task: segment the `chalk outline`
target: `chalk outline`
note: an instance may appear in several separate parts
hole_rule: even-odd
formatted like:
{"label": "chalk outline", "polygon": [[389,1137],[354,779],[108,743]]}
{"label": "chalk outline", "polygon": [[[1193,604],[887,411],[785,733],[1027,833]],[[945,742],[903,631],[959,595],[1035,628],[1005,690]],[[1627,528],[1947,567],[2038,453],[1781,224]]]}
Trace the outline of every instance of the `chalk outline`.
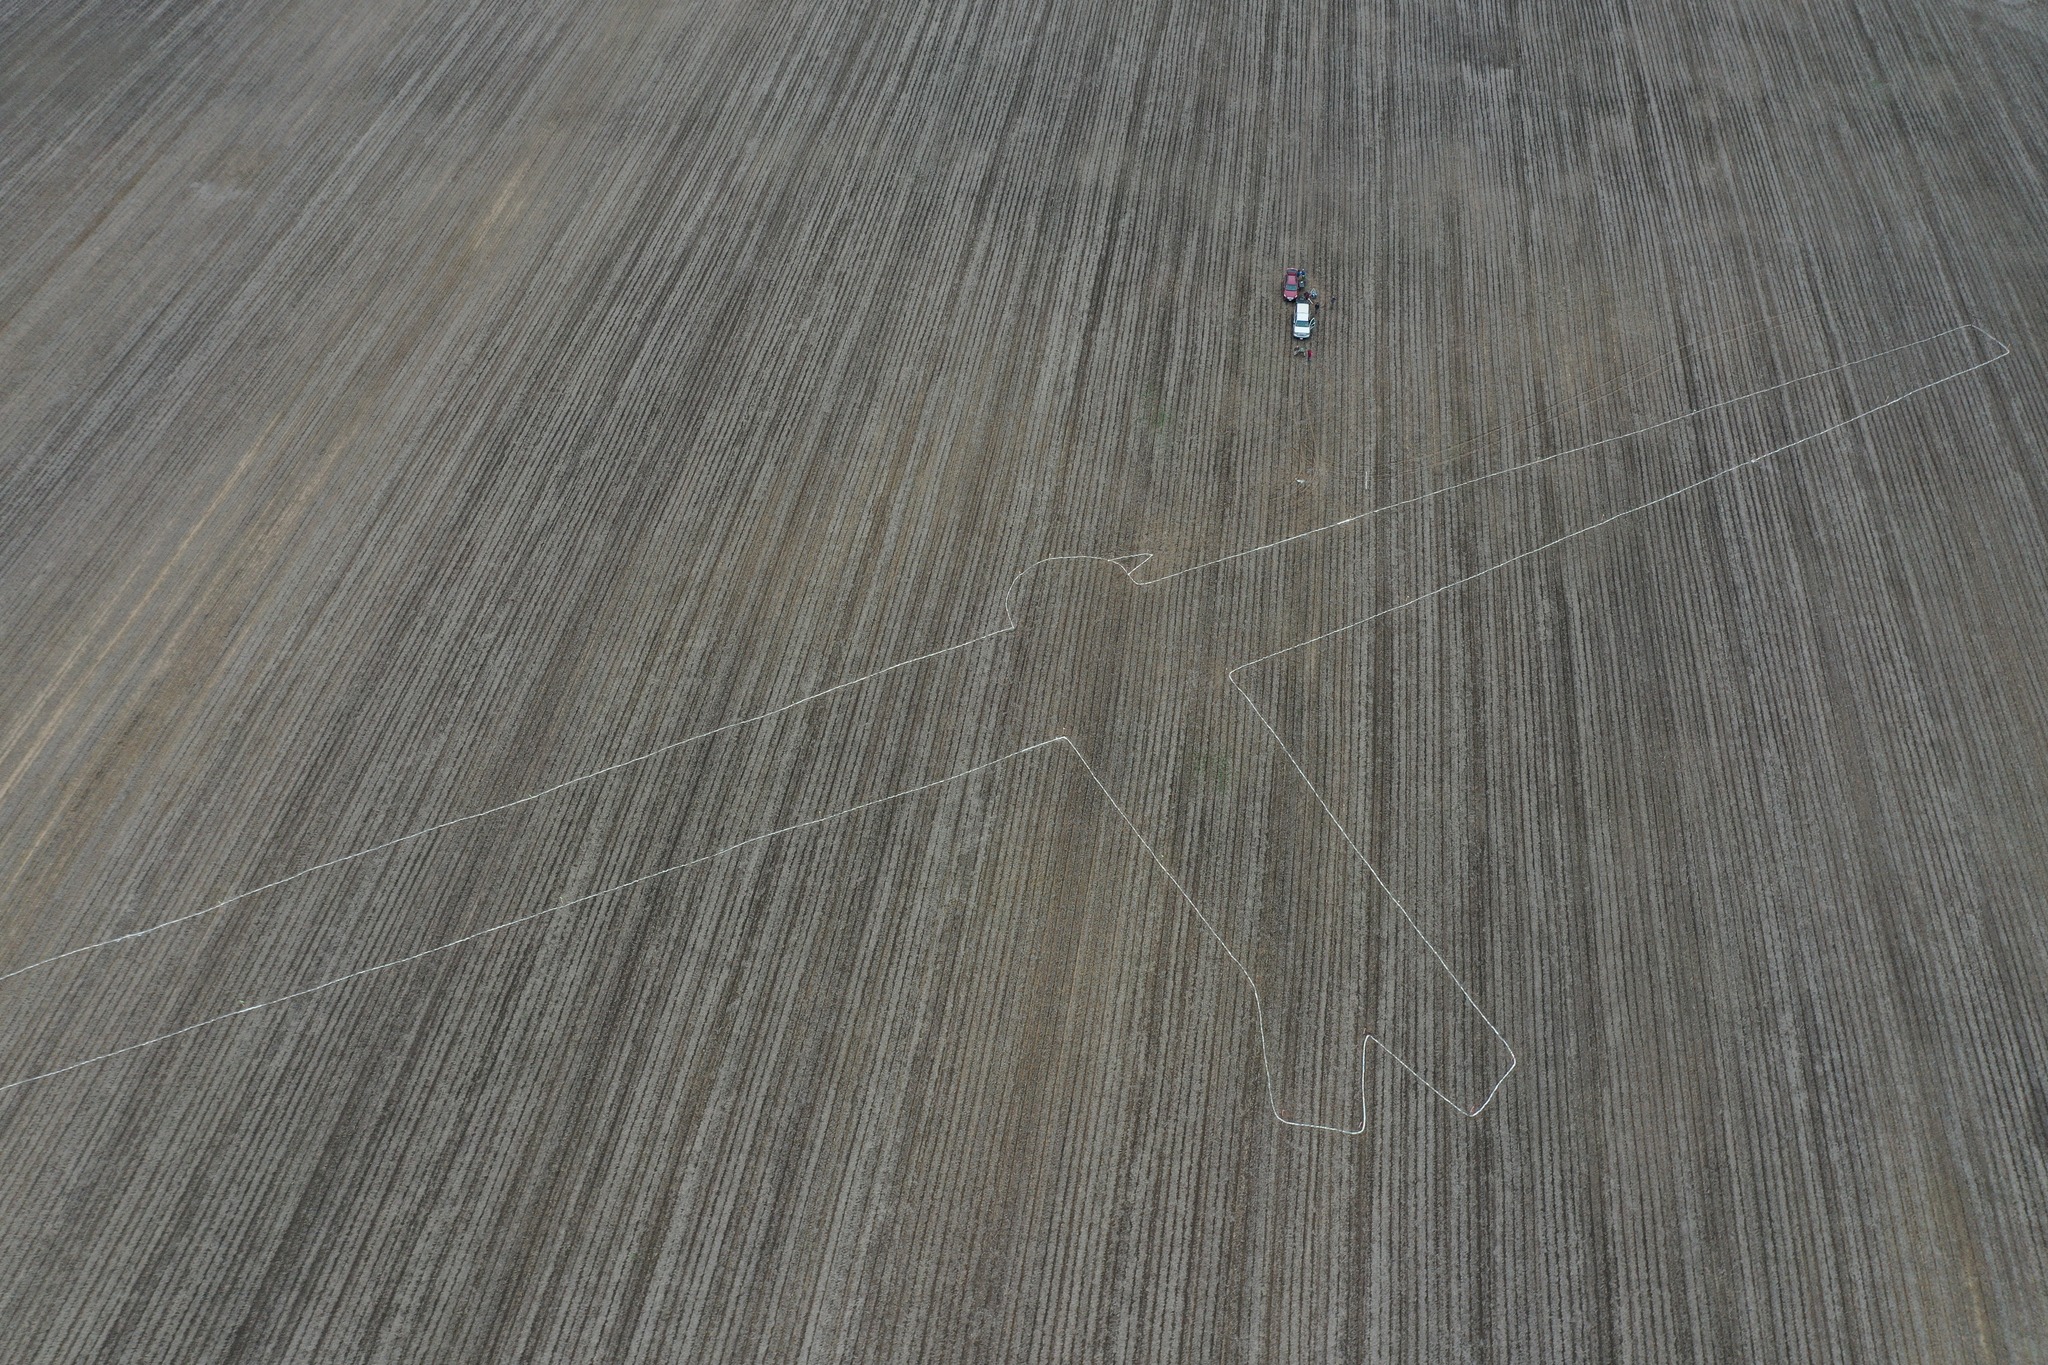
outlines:
{"label": "chalk outline", "polygon": [[[1509,1063],[1477,1106],[1466,1110],[1371,1034],[1361,1042],[1361,1121],[1357,1129],[1288,1119],[1279,1108],[1264,1024],[1264,999],[1254,976],[1068,735],[1053,736],[945,777],[760,834],[690,860],[505,921],[423,950],[336,977],[35,1075],[0,1083],[2,1093],[150,1047],[221,1022],[328,990],[722,857],[741,848],[958,781],[1038,750],[1063,743],[1079,760],[1090,779],[1244,977],[1253,994],[1269,1110],[1282,1125],[1349,1135],[1362,1134],[1369,1121],[1369,1096],[1364,1093],[1366,1045],[1377,1046],[1432,1093],[1466,1117],[1475,1118],[1489,1106],[1520,1061],[1510,1044],[1368,858],[1266,714],[1236,678],[1242,671],[1371,623],[1739,472],[2003,359],[2012,349],[1977,324],[1963,323],[1925,337],[1801,375],[1642,427],[1474,477],[1152,579],[1137,579],[1136,573],[1154,554],[1047,556],[1012,577],[1010,600],[1025,577],[1044,564],[1072,559],[1115,563],[1137,587],[1146,587],[1288,545],[1558,459],[1645,434],[1831,373],[1837,373],[1960,333],[1976,333],[1997,352],[1831,424],[1365,617],[1231,667],[1225,675],[1373,879],[1508,1054]],[[314,873],[522,805],[733,729],[771,718],[890,672],[990,640],[1017,629],[1013,609],[1008,624],[966,640],[889,665],[756,715],[742,718],[469,815],[457,817],[294,872],[185,915],[70,950],[0,973],[0,983],[74,956],[140,938],[204,916]]]}

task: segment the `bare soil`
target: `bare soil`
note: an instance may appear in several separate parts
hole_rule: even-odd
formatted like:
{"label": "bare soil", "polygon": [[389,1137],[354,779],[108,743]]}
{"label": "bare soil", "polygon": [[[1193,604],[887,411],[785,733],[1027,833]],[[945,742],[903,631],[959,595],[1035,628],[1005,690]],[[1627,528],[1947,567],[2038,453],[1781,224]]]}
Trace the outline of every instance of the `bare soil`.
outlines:
{"label": "bare soil", "polygon": [[[10,1361],[2039,1361],[2048,1358],[2048,480],[2047,31],[2040,4],[1876,0],[1856,6],[872,0],[21,3],[0,7],[0,972],[45,960],[716,729],[714,737],[0,982],[0,1086],[405,957],[413,960],[0,1093],[0,1356]],[[1224,690],[1251,639],[1303,640],[1682,483],[1885,402],[1900,380],[1837,366],[1966,323],[2012,353],[1725,478],[1241,675],[1386,884],[1516,1053],[1516,1070],[1472,1119],[1358,1041],[1399,995],[1381,889],[1329,882],[1333,827]],[[1320,559],[1239,560],[1228,590],[1168,594],[1218,557],[1688,413],[1686,421],[1467,501],[1389,514]],[[719,727],[1001,628],[1020,599],[1069,633],[1018,631],[739,731]],[[1270,975],[1275,1034],[1262,1052],[1252,990],[1133,825]],[[1313,360],[1292,357],[1279,274],[1298,264],[1323,297]],[[1013,587],[1041,559],[1143,553],[1141,601],[1095,568]],[[1357,1136],[1280,1124],[1272,1100],[1314,1115]],[[1756,407],[1713,406],[1823,370]],[[1488,1075],[1486,1039],[1444,1073]]]}

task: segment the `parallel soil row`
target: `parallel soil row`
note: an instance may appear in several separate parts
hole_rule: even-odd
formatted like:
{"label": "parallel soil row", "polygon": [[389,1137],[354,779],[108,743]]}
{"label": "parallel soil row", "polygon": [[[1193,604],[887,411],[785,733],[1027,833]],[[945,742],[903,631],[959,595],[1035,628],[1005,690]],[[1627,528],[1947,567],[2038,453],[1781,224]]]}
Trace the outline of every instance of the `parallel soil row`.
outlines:
{"label": "parallel soil row", "polygon": [[[2048,692],[2044,205],[2048,30],[2036,4],[1618,6],[900,0],[124,4],[14,4],[0,31],[0,972],[184,915],[319,863],[523,796],[999,627],[1017,573],[1047,556],[1147,553],[1146,580],[1971,323],[2012,354],[1757,467],[1328,641],[1258,680],[1337,817],[1517,1052],[1515,1075],[1469,1120],[1369,1051],[1361,1081],[1304,1063],[1367,1127],[1350,1137],[1275,1122],[1247,983],[1071,751],[1055,746],[0,1096],[0,1356],[26,1362],[549,1360],[2030,1360],[2048,1335],[2048,1017]],[[443,943],[1063,730],[1125,747],[1102,761],[1190,880],[1230,888],[1256,969],[1295,973],[1290,1008],[1365,1018],[1393,977],[1337,955],[1348,905],[1286,850],[1318,812],[1271,754],[1173,726],[1223,675],[1173,672],[1108,614],[1066,655],[1013,650],[790,725],[772,744],[692,747],[245,898],[188,924],[0,980],[0,1085]],[[1851,377],[1687,425],[1450,522],[1392,522],[1312,572],[1174,600],[1189,657],[1586,522],[1620,479],[1720,468],[1753,437],[1810,430],[1867,406]],[[1303,263],[1325,299],[1313,362],[1290,358],[1279,271]]]}

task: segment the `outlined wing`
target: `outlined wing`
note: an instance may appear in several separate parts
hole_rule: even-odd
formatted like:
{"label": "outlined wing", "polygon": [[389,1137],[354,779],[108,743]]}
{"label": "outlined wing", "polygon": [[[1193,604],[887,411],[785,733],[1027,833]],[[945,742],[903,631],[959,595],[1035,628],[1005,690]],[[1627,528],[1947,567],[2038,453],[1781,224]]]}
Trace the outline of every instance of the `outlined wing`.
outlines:
{"label": "outlined wing", "polygon": [[564,911],[599,907],[613,893],[688,869],[735,850],[969,775],[1048,742],[1010,702],[1012,632],[1000,631],[889,668],[501,804],[349,853],[215,903],[0,974],[1,1091],[488,938]]}
{"label": "outlined wing", "polygon": [[1992,364],[2010,350],[1979,327],[1964,325],[1866,356],[1821,368],[1730,398],[1713,401],[1664,421],[1480,475],[1277,541],[1140,582],[1216,592],[1232,601],[1241,628],[1230,648],[1237,658],[1255,660],[1312,641],[1550,549],[1856,426],[1895,405]]}

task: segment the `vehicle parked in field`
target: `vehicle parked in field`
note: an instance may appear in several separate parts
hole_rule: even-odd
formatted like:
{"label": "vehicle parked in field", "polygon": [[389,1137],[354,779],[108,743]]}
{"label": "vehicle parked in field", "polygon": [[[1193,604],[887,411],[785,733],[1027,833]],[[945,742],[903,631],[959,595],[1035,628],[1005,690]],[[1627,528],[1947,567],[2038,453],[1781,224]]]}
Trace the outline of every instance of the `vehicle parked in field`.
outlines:
{"label": "vehicle parked in field", "polygon": [[1293,315],[1292,332],[1293,338],[1306,340],[1312,336],[1315,324],[1315,312],[1310,302],[1304,299],[1296,301]]}
{"label": "vehicle parked in field", "polygon": [[1285,272],[1283,283],[1283,297],[1290,302],[1296,301],[1306,287],[1306,271],[1301,268],[1288,268]]}

